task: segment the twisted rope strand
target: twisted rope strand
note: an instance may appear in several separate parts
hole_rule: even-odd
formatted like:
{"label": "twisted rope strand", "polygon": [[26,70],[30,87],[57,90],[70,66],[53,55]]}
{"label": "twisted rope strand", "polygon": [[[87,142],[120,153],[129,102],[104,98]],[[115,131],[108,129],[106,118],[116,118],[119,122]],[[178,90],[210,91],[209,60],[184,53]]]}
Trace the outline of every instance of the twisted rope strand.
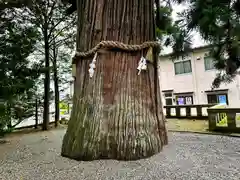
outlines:
{"label": "twisted rope strand", "polygon": [[91,56],[96,53],[99,49],[104,48],[116,48],[127,51],[137,51],[142,50],[146,48],[153,47],[160,47],[160,43],[157,41],[148,41],[143,43],[139,45],[133,45],[125,44],[121,42],[115,41],[102,41],[95,46],[95,47],[88,51],[84,52],[78,52],[77,50],[75,57],[87,57]]}

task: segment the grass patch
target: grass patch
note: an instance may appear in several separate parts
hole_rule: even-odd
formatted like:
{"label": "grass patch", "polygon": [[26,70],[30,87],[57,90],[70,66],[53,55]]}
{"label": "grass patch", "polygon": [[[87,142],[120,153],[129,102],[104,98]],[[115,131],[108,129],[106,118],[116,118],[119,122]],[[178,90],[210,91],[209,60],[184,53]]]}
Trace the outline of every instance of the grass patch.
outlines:
{"label": "grass patch", "polygon": [[191,131],[204,132],[208,132],[208,120],[198,120],[182,119],[167,119],[166,125],[168,129],[168,130],[175,131]]}

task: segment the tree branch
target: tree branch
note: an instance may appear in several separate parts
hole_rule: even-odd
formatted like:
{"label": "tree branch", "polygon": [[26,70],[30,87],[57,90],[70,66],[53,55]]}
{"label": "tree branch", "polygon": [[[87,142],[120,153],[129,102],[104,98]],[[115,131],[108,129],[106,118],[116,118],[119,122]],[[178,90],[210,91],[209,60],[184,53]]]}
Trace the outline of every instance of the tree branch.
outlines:
{"label": "tree branch", "polygon": [[62,22],[63,22],[63,20],[68,16],[64,15],[56,24],[52,27],[51,28],[49,31],[48,38],[50,38],[50,37],[57,26]]}
{"label": "tree branch", "polygon": [[[55,42],[56,46],[56,47],[60,47],[66,40],[71,39],[71,37],[67,37],[65,38]],[[52,44],[51,42],[50,47]]]}
{"label": "tree branch", "polygon": [[[48,23],[50,24],[53,14],[55,8],[56,2],[57,1],[54,1],[51,7],[49,14],[47,15],[48,17]],[[49,7],[50,7],[49,3],[48,6]],[[49,1],[48,0],[48,2],[49,2]]]}
{"label": "tree branch", "polygon": [[66,26],[64,27],[54,36],[53,35],[53,39],[52,37],[51,40],[49,42],[50,45],[54,39],[55,40],[65,29],[69,28],[69,26]]}

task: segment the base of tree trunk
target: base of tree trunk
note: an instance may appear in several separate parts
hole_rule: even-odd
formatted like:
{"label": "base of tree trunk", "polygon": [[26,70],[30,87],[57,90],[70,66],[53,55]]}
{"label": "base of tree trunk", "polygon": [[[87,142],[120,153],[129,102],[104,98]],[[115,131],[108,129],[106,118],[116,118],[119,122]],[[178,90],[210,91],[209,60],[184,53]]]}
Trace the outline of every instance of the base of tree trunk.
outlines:
{"label": "base of tree trunk", "polygon": [[86,71],[91,61],[86,60],[80,61],[77,65],[77,69],[78,78],[76,79],[74,96],[73,101],[73,107],[67,131],[63,139],[62,152],[62,156],[78,160],[114,159],[121,160],[135,160],[149,157],[160,152],[165,144],[167,144],[167,137],[165,125],[165,118],[162,111],[159,86],[158,81],[158,76],[153,65],[149,63],[147,71],[143,71],[139,76],[136,67],[141,56],[140,53],[135,56],[128,54],[110,52],[105,55],[101,55],[97,61],[97,66],[93,79],[89,78],[88,74],[80,73]]}

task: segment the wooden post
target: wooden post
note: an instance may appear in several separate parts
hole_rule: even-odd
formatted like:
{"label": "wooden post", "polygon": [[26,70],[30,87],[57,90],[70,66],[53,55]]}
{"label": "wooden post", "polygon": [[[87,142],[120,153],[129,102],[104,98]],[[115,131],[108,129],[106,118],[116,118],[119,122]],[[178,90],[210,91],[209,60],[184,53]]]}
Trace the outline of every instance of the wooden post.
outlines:
{"label": "wooden post", "polygon": [[166,110],[166,116],[167,118],[171,117],[171,108],[167,106],[165,106]]}
{"label": "wooden post", "polygon": [[177,106],[175,108],[176,115],[177,119],[179,117],[181,117],[180,108],[181,107]]}
{"label": "wooden post", "polygon": [[186,117],[190,117],[191,115],[191,107],[190,106],[186,106]]}
{"label": "wooden post", "polygon": [[216,127],[216,123],[215,116],[218,115],[214,112],[213,111],[212,109],[208,109],[207,112],[208,110],[208,119],[209,131],[214,131]]}
{"label": "wooden post", "polygon": [[231,129],[233,132],[236,128],[236,123],[235,119],[236,113],[235,111],[231,111],[231,110],[230,108],[228,112],[226,112],[227,118],[228,128],[231,132]]}
{"label": "wooden post", "polygon": [[197,117],[202,117],[202,106],[197,106]]}

